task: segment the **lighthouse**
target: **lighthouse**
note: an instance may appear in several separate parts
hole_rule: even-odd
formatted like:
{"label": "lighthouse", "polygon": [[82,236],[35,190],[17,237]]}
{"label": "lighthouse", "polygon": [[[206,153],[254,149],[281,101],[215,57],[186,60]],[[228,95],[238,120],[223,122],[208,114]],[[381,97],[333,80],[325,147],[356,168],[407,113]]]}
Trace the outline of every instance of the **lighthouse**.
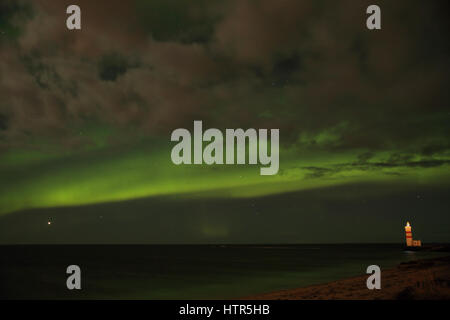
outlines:
{"label": "lighthouse", "polygon": [[412,230],[411,226],[409,222],[408,221],[405,227],[406,239],[406,246],[409,247],[420,247],[421,245],[421,240],[413,240],[412,234]]}
{"label": "lighthouse", "polygon": [[412,241],[413,241],[412,237],[412,233],[410,224],[408,221],[405,227],[406,239],[406,245],[408,246],[412,246]]}

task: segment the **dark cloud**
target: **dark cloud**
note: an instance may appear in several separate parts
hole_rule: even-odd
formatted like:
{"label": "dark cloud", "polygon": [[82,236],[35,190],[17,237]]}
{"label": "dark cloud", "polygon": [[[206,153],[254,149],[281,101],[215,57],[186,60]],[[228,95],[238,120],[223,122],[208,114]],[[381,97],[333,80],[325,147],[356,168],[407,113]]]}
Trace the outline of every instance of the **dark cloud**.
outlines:
{"label": "dark cloud", "polygon": [[[72,127],[83,126],[83,119],[89,119],[121,129],[132,126],[137,134],[166,135],[176,127],[192,125],[192,120],[201,119],[214,127],[277,127],[281,129],[283,146],[302,149],[339,151],[354,149],[367,149],[373,153],[384,150],[398,150],[399,155],[422,153],[425,157],[445,153],[448,148],[449,123],[447,82],[449,72],[448,49],[444,28],[447,24],[441,13],[443,2],[424,3],[419,1],[380,2],[383,12],[383,30],[370,33],[365,27],[365,9],[369,2],[342,1],[338,3],[286,0],[274,2],[269,0],[220,2],[203,1],[193,4],[188,1],[138,1],[133,4],[111,0],[106,8],[100,1],[74,1],[82,7],[83,27],[80,32],[70,32],[64,26],[66,1],[34,1],[21,1],[16,5],[9,1],[3,14],[7,25],[24,30],[14,43],[3,44],[1,56],[5,69],[0,79],[3,100],[0,104],[0,113],[8,115],[8,128],[2,133],[12,145],[26,143],[28,134],[43,135],[63,144],[74,139]],[[26,20],[17,18],[24,16],[22,7],[33,11]]]}
{"label": "dark cloud", "polygon": [[390,171],[383,171],[383,169],[391,169],[414,168],[420,169],[423,168],[432,168],[439,167],[450,164],[450,160],[438,160],[434,159],[415,161],[406,161],[403,159],[399,159],[395,160],[391,157],[388,161],[375,161],[371,162],[363,161],[359,161],[355,162],[338,164],[327,167],[313,166],[303,166],[299,168],[307,170],[306,177],[309,178],[314,178],[329,177],[342,172],[346,172],[350,170],[375,171],[381,173],[381,175],[402,175],[402,173]]}
{"label": "dark cloud", "polygon": [[337,168],[313,167],[315,166],[305,166],[307,167],[302,167],[302,169],[307,169],[305,170],[309,171],[306,175],[307,178],[319,178],[323,177],[327,175],[333,174],[339,171],[339,169]]}
{"label": "dark cloud", "polygon": [[9,41],[13,40],[20,36],[22,32],[21,24],[32,17],[32,12],[31,5],[22,1],[7,0],[3,0],[0,4],[0,31],[1,35],[0,40],[0,46],[5,40]]}
{"label": "dark cloud", "polygon": [[7,129],[8,119],[6,115],[0,114],[0,130],[5,130]]}
{"label": "dark cloud", "polygon": [[371,152],[364,152],[366,153],[359,154],[358,157],[358,161],[361,163],[365,163],[373,157],[375,155]]}
{"label": "dark cloud", "polygon": [[157,0],[153,1],[137,0],[136,5],[140,26],[157,41],[165,42],[172,41],[188,44],[195,43],[208,43],[211,39],[214,33],[214,24],[220,19],[221,13],[218,9],[221,5],[219,1],[203,0],[193,2],[188,0]]}
{"label": "dark cloud", "polygon": [[99,76],[102,80],[107,81],[114,81],[120,76],[126,73],[128,69],[132,66],[126,59],[126,58],[116,53],[110,53],[102,56],[98,64],[99,72]]}

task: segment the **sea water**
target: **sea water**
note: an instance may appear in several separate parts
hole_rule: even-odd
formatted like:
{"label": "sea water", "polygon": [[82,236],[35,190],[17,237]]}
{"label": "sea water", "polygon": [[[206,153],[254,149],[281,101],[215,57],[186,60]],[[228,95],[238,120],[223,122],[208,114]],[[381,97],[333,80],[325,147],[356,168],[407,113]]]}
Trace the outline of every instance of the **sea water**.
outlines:
{"label": "sea water", "polygon": [[[280,290],[307,286],[365,274],[369,265],[379,265],[382,271],[410,260],[436,257],[444,254],[433,252],[403,252],[401,244],[350,244],[318,245],[299,245],[56,245],[0,246],[0,298],[41,299],[231,299]],[[78,265],[81,270],[81,290],[68,290],[66,286],[66,268],[70,265]]]}

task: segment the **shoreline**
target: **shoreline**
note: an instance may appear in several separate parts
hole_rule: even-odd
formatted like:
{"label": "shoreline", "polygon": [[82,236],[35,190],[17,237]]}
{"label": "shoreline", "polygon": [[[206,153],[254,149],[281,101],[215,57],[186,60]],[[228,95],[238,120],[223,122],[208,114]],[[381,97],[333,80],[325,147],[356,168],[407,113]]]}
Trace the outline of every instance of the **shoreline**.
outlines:
{"label": "shoreline", "polygon": [[299,288],[276,291],[243,297],[242,300],[415,300],[450,300],[450,254],[444,257],[416,260],[402,263],[393,268],[381,270],[381,290],[371,290],[367,289],[366,284],[367,278],[371,275],[364,275],[333,281],[328,283],[309,286]]}

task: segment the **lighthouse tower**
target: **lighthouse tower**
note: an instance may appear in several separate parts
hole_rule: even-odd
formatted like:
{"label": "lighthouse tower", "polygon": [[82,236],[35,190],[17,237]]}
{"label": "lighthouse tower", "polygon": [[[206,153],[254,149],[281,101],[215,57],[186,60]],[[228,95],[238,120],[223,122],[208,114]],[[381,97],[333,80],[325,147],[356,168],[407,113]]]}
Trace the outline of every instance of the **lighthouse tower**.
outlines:
{"label": "lighthouse tower", "polygon": [[413,240],[412,233],[411,229],[412,230],[411,226],[409,222],[408,221],[405,227],[406,239],[406,246],[409,247],[421,247],[421,240]]}
{"label": "lighthouse tower", "polygon": [[409,246],[413,246],[413,241],[411,227],[409,222],[408,221],[405,227],[406,239],[406,244],[409,248]]}

